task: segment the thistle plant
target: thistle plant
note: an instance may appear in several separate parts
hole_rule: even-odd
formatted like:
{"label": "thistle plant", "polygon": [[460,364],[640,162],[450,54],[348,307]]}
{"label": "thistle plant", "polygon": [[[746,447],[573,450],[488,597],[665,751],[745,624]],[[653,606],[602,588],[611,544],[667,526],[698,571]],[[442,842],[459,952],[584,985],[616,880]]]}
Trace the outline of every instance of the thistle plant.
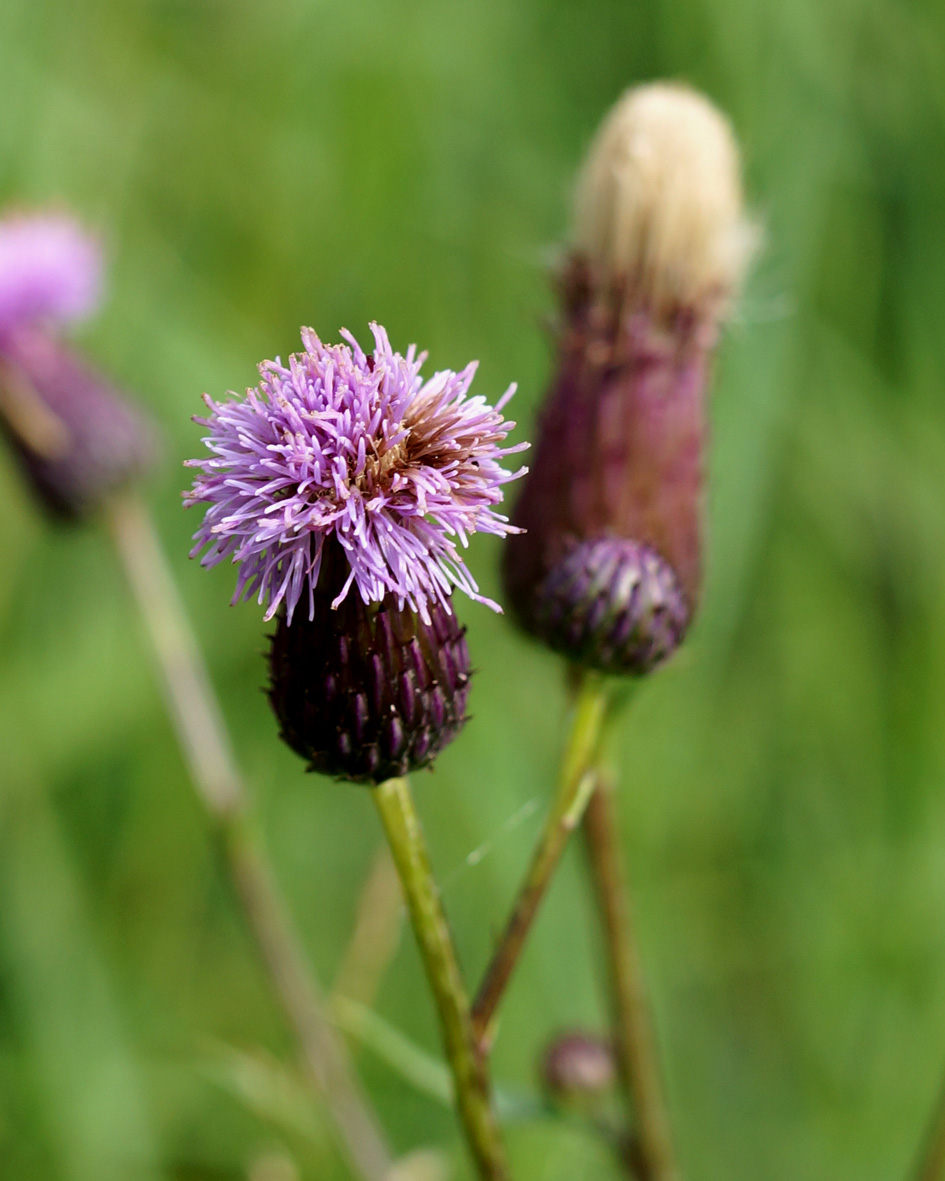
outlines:
{"label": "thistle plant", "polygon": [[[459,1120],[479,1176],[487,1181],[510,1178],[489,1070],[497,1013],[568,839],[582,821],[606,944],[613,1014],[613,1035],[560,1038],[545,1056],[543,1083],[554,1104],[577,1112],[611,1141],[626,1172],[642,1181],[673,1181],[678,1175],[616,828],[614,782],[601,754],[617,677],[640,679],[670,659],[689,631],[701,594],[706,400],[712,355],[756,238],[743,214],[737,148],[725,119],[703,98],[684,87],[656,85],[629,91],[609,115],[593,143],[577,187],[573,239],[560,275],[561,318],[554,379],[541,418],[535,461],[510,520],[499,511],[506,484],[527,473],[506,467],[513,423],[502,417],[514,385],[493,406],[470,390],[476,366],[421,376],[426,354],[394,351],[384,329],[373,323],[370,354],[348,332],[333,346],[303,328],[301,352],[259,365],[259,383],[242,397],[205,398],[205,456],[187,462],[195,474],[183,504],[204,510],[190,556],[237,566],[233,602],[254,598],[273,625],[266,686],[281,738],[315,772],[366,786],[378,810],[436,1007]],[[146,468],[152,445],[142,419],[62,341],[63,324],[92,310],[102,278],[96,246],[66,220],[0,223],[0,420],[39,497],[60,515],[78,518],[100,509],[109,523],[151,634],[183,750],[222,845],[235,888],[316,1090],[327,1106],[350,1165],[367,1181],[390,1178],[391,1151],[361,1091],[272,880],[216,702],[146,512],[124,488]],[[565,660],[573,693],[572,717],[555,795],[509,917],[476,994],[467,992],[407,776],[429,766],[465,725],[472,668],[455,592],[491,608],[466,563],[464,550],[475,531],[506,538],[503,583],[518,623]],[[615,1070],[630,1108],[618,1131],[601,1113]]]}
{"label": "thistle plant", "polygon": [[488,1043],[496,1010],[568,837],[588,807],[586,836],[608,950],[618,1063],[634,1130],[633,1149],[622,1154],[628,1169],[645,1181],[669,1181],[678,1176],[635,942],[615,826],[611,780],[601,772],[601,733],[611,710],[611,675],[641,677],[663,664],[683,641],[697,607],[701,588],[703,471],[706,440],[706,396],[712,351],[754,245],[756,233],[743,215],[738,151],[729,125],[706,99],[685,87],[659,84],[630,89],[607,116],[588,153],[577,185],[572,243],[560,275],[561,318],[555,375],[541,417],[534,461],[512,516],[523,532],[511,537],[504,554],[505,587],[520,625],[567,660],[577,692],[572,731],[559,786],[529,869],[474,1006],[478,1032]]}
{"label": "thistle plant", "polygon": [[645,673],[672,653],[683,637],[697,605],[701,586],[703,473],[706,436],[706,393],[712,352],[754,242],[755,232],[743,216],[737,149],[728,125],[705,98],[683,87],[658,84],[630,90],[607,116],[591,147],[577,186],[572,247],[561,273],[562,324],[558,337],[557,372],[544,407],[532,472],[515,507],[515,519],[525,530],[506,550],[504,572],[509,597],[523,626],[580,666],[618,673]]}
{"label": "thistle plant", "polygon": [[[228,558],[239,566],[234,598],[255,596],[277,623],[270,656],[270,697],[284,739],[314,770],[372,785],[437,1006],[466,1138],[482,1178],[508,1176],[487,1072],[496,1014],[566,842],[589,806],[587,841],[608,948],[618,1065],[634,1128],[617,1138],[620,1160],[641,1181],[671,1181],[677,1174],[616,837],[610,784],[601,768],[601,742],[612,704],[612,675],[644,676],[667,660],[683,640],[697,606],[701,582],[705,397],[712,351],[754,241],[743,214],[736,144],[726,122],[705,99],[682,87],[656,85],[629,92],[606,120],[589,154],[578,188],[573,246],[563,269],[557,373],[541,421],[535,463],[510,522],[495,511],[503,485],[516,475],[501,468],[509,428],[497,410],[466,396],[473,368],[420,380],[421,356],[395,354],[379,327],[371,357],[354,342],[326,348],[312,331],[303,331],[304,352],[260,367],[261,383],[242,400],[209,404],[208,449],[186,504],[208,506],[194,549],[208,566]],[[508,536],[503,578],[519,623],[567,659],[577,691],[557,792],[506,926],[472,1005],[465,991],[405,773],[430,761],[464,723],[469,657],[451,606],[454,588],[482,599],[457,547],[477,528]]]}
{"label": "thistle plant", "polygon": [[385,330],[374,324],[374,351],[368,356],[348,332],[344,344],[325,346],[311,329],[302,329],[303,352],[260,366],[260,384],[242,399],[206,400],[209,457],[189,462],[199,472],[184,504],[207,506],[193,553],[210,566],[228,558],[239,566],[234,599],[255,596],[277,623],[270,654],[270,698],[284,741],[316,771],[370,785],[387,836],[436,1005],[462,1126],[481,1176],[497,1180],[508,1176],[485,1059],[478,1051],[467,996],[405,774],[429,763],[462,727],[471,668],[463,630],[453,614],[453,589],[498,610],[479,590],[459,551],[476,530],[506,536],[516,529],[497,510],[504,484],[524,473],[505,470],[500,461],[526,445],[505,445],[513,426],[501,413],[514,387],[493,408],[468,390],[476,368],[439,372],[425,382],[420,373],[426,354],[393,352]]}
{"label": "thistle plant", "polygon": [[217,832],[234,889],[310,1078],[333,1119],[340,1147],[363,1181],[384,1181],[391,1166],[391,1152],[351,1072],[344,1046],[328,1020],[317,980],[304,957],[249,814],[247,795],[212,686],[149,514],[133,488],[155,457],[155,431],[142,413],[63,340],[65,327],[95,311],[102,291],[102,257],[98,243],[72,219],[60,214],[17,215],[0,223],[0,424],[38,501],[57,518],[78,522],[100,516],[107,524],[133,590],[162,678],[169,712],[195,788]]}

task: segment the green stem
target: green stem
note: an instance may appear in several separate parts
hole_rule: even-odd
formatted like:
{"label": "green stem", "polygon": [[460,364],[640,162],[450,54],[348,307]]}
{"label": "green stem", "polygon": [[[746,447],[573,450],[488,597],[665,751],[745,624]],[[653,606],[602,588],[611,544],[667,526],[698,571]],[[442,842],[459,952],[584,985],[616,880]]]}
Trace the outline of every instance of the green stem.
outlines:
{"label": "green stem", "polygon": [[609,701],[604,682],[594,673],[582,672],[556,796],[549,811],[530,864],[502,936],[487,969],[472,1010],[473,1025],[480,1048],[485,1051],[491,1042],[494,1016],[523,949],[526,939],[570,835],[579,823],[594,787],[594,776],[590,771],[599,746]]}
{"label": "green stem", "polygon": [[595,789],[585,815],[584,828],[591,872],[604,933],[617,1053],[622,1084],[630,1103],[635,1130],[635,1150],[627,1160],[642,1181],[678,1181],[667,1111],[647,997],[640,953],[635,935],[629,889],[621,861],[613,777],[598,770]]}
{"label": "green stem", "polygon": [[509,1173],[494,1107],[486,1062],[477,1052],[468,1001],[419,820],[406,779],[396,778],[386,781],[372,791],[399,874],[410,918],[437,1008],[444,1045],[453,1078],[457,1108],[471,1153],[483,1181],[508,1181]]}
{"label": "green stem", "polygon": [[332,1117],[339,1145],[357,1174],[366,1181],[385,1181],[391,1169],[391,1151],[351,1069],[345,1045],[331,1024],[319,985],[305,957],[254,826],[249,821],[246,792],[231,749],[224,722],[203,661],[146,506],[129,494],[107,506],[108,524],[139,607],[162,679],[169,712],[197,794],[218,834],[235,891],[285,1017],[295,1037],[307,1074]]}

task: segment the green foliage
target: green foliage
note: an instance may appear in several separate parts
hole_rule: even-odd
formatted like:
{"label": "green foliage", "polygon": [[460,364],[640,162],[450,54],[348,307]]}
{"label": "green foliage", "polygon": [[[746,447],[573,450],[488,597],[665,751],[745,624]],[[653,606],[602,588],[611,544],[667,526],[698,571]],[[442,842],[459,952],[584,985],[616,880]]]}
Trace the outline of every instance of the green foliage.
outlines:
{"label": "green foliage", "polygon": [[[931,0],[720,0],[444,3],[440,0],[123,0],[5,0],[0,7],[0,197],[14,205],[64,201],[102,230],[113,263],[111,299],[83,342],[155,414],[166,434],[166,463],[147,491],[207,652],[283,883],[323,980],[338,966],[379,831],[364,791],[311,778],[279,743],[260,687],[264,627],[254,605],[227,608],[233,571],[201,572],[185,558],[195,521],[180,510],[181,460],[199,451],[199,393],[247,386],[261,357],[289,353],[304,322],[330,340],[344,324],[364,340],[369,318],[386,323],[396,348],[417,340],[440,368],[482,358],[478,390],[493,396],[517,379],[520,436],[527,436],[550,368],[539,317],[550,308],[546,267],[566,229],[570,177],[600,114],[628,83],[662,75],[690,79],[729,111],[745,146],[749,193],[765,224],[766,245],[718,364],[712,467],[710,581],[703,615],[686,650],[637,695],[620,734],[625,834],[682,1158],[689,1181],[876,1181],[905,1174],[945,1065],[945,427],[945,162],[945,8]],[[0,490],[0,1172],[19,1181],[236,1181],[272,1147],[293,1154],[304,1177],[342,1178],[342,1165],[319,1137],[303,1139],[207,1075],[208,1037],[264,1063],[288,1047],[185,778],[120,572],[103,533],[51,529],[1,457]],[[555,662],[482,608],[468,606],[476,720],[416,789],[467,973],[481,971],[540,820],[523,805],[546,796],[553,779],[564,699]],[[560,1026],[602,1022],[593,928],[577,857],[564,866],[509,998],[497,1049],[497,1077],[514,1092],[532,1086],[538,1049]],[[445,1146],[465,1176],[452,1116],[365,1049],[359,1063],[397,1147]],[[611,1165],[582,1131],[541,1122],[509,1130],[517,1176],[548,1181],[606,1177]],[[382,1018],[434,1053],[437,1037],[413,947],[405,937],[377,1002]],[[470,564],[494,594],[497,546],[478,539]],[[468,853],[504,830],[487,857],[464,867]]]}

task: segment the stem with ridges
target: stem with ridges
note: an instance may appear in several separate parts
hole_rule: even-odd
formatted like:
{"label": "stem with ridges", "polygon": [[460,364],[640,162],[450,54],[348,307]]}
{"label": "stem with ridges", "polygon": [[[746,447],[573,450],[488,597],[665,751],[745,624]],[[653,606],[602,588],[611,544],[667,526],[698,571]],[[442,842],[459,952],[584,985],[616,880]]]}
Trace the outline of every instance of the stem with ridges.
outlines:
{"label": "stem with ridges", "polygon": [[630,1104],[636,1136],[632,1163],[641,1181],[678,1181],[679,1174],[676,1166],[654,1035],[647,999],[641,958],[635,934],[628,885],[621,861],[613,777],[598,768],[595,788],[583,821],[590,867],[604,934],[619,1072]]}
{"label": "stem with ridges", "polygon": [[254,826],[249,821],[245,789],[235,762],[221,712],[183,606],[147,509],[130,493],[108,504],[106,518],[138,605],[161,673],[168,709],[195,788],[219,836],[229,873],[280,1005],[296,1039],[308,1075],[332,1117],[341,1149],[363,1181],[384,1181],[391,1169],[391,1154],[383,1134],[351,1070],[346,1048],[328,1019],[321,992],[301,948]]}
{"label": "stem with ridges", "polygon": [[406,779],[394,778],[382,783],[372,791],[399,875],[410,918],[436,1005],[446,1054],[453,1076],[456,1105],[471,1154],[483,1181],[508,1181],[509,1173],[494,1107],[486,1062],[477,1052],[467,996],[419,820]]}
{"label": "stem with ridges", "polygon": [[585,670],[580,679],[556,796],[548,813],[528,870],[520,888],[503,934],[487,969],[472,1010],[474,1028],[481,1051],[485,1052],[491,1043],[493,1021],[499,1004],[520,957],[533,922],[571,834],[580,821],[594,786],[594,779],[590,771],[597,753],[608,708],[609,696],[602,677]]}

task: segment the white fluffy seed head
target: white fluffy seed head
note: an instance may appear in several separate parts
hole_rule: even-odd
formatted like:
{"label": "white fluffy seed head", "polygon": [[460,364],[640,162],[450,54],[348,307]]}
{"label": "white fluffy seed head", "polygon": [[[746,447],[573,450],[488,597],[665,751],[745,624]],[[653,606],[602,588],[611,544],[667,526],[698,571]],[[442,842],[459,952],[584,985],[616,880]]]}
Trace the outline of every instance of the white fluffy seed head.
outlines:
{"label": "white fluffy seed head", "polygon": [[625,284],[659,315],[681,308],[722,312],[735,293],[757,241],[757,230],[744,216],[738,148],[729,122],[705,97],[682,85],[657,83],[629,89],[607,115],[590,148],[578,181],[575,205],[574,245],[603,281]]}

